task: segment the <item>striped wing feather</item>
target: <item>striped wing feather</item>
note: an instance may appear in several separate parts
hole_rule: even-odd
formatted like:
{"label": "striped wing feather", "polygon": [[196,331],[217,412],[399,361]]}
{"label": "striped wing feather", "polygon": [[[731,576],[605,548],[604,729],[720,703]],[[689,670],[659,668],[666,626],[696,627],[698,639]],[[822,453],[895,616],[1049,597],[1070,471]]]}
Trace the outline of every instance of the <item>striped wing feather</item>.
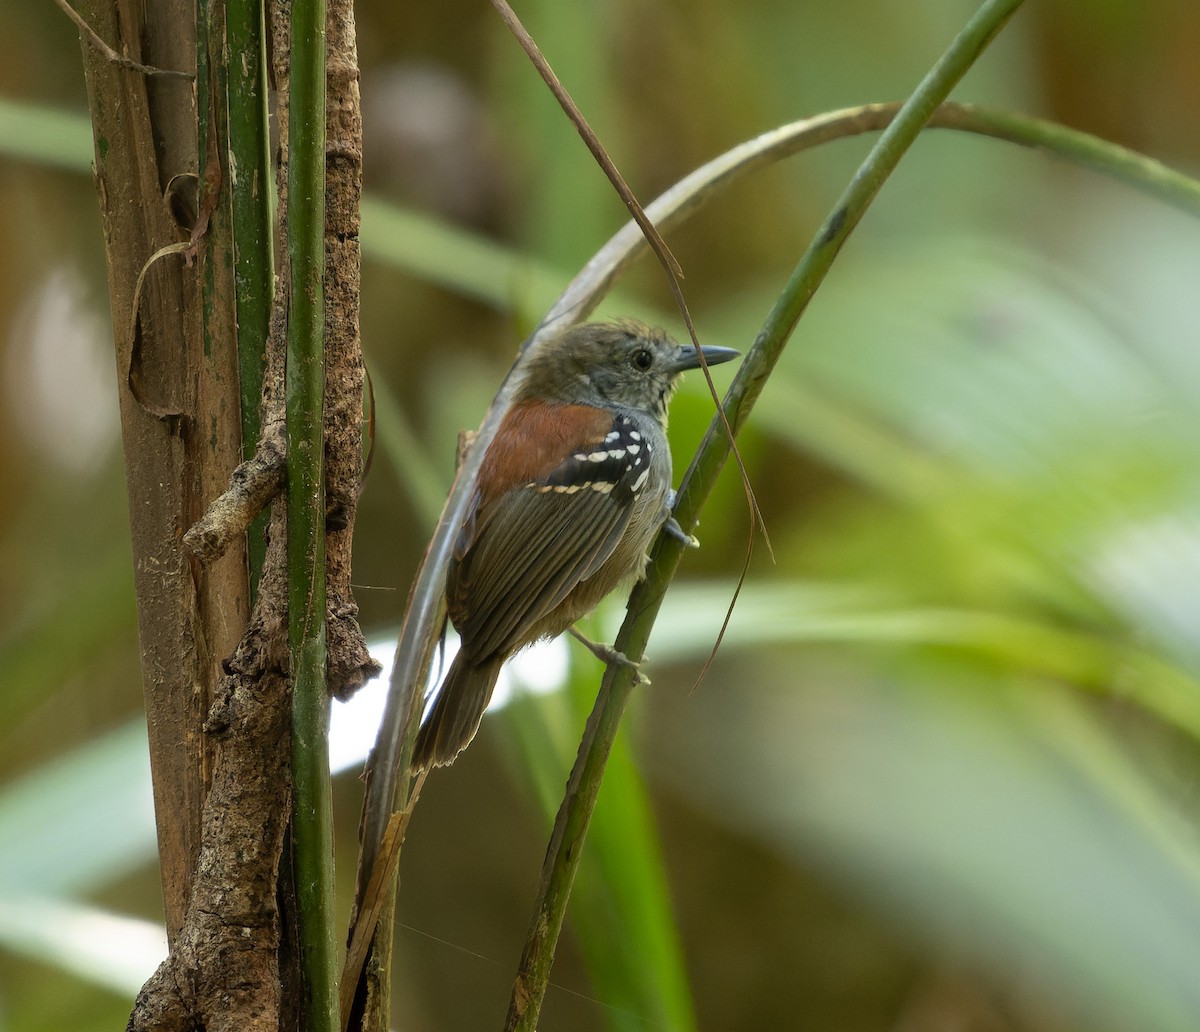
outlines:
{"label": "striped wing feather", "polygon": [[629,523],[633,506],[613,498],[614,493],[584,489],[569,495],[522,485],[476,515],[474,539],[451,568],[448,592],[449,612],[463,639],[463,645],[477,662],[496,654],[509,652],[524,644],[531,630],[552,612],[578,584],[592,576],[611,555]]}

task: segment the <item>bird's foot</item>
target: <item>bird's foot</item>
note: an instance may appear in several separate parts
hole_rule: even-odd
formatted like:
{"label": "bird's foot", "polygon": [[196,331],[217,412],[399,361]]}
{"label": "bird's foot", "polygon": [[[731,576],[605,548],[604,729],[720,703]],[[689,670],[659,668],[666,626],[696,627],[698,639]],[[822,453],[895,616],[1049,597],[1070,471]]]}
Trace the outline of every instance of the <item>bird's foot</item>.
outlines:
{"label": "bird's foot", "polygon": [[617,665],[631,670],[634,676],[636,684],[645,685],[651,684],[649,678],[641,672],[640,665],[615,648],[606,644],[594,642],[573,627],[569,627],[569,633],[603,663],[610,665]]}
{"label": "bird's foot", "polygon": [[699,540],[693,535],[687,534],[675,518],[671,515],[665,522],[663,528],[667,535],[673,538],[682,544],[685,548],[694,549],[699,548],[700,544]]}
{"label": "bird's foot", "polygon": [[668,493],[666,501],[666,518],[664,522],[663,529],[667,535],[679,542],[686,548],[694,549],[699,547],[699,541],[695,536],[686,533],[673,515],[673,511],[677,500],[677,492],[672,488]]}

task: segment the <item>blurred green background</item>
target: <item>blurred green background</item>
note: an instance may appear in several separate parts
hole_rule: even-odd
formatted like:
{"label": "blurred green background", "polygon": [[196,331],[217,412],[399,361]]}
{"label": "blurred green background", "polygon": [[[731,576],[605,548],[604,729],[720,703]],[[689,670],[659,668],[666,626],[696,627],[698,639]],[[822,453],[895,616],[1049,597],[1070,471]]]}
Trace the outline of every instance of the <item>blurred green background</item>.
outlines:
{"label": "blurred green background", "polygon": [[[542,1029],[785,1029],[857,1032],[1192,1030],[1200,1027],[1200,338],[1200,224],[1116,184],[998,142],[933,132],[918,142],[836,264],[763,396],[741,445],[775,546],[774,565],[760,546],[718,662],[694,689],[745,550],[747,511],[734,475],[718,489],[649,647],[653,686],[641,694],[615,756],[543,1016]],[[76,30],[49,1],[0,4],[0,739],[0,1031],[121,1028],[155,945],[144,919],[160,919],[107,297]],[[380,453],[360,506],[355,570],[365,627],[382,639],[395,624],[452,470],[456,431],[476,425],[516,347],[560,287],[624,220],[620,203],[487,5],[358,3],[369,203],[364,216],[363,338],[379,404]],[[530,3],[517,8],[643,201],[726,147],[783,122],[843,105],[903,98],[974,10],[970,0]],[[427,785],[403,855],[395,988],[397,1028],[439,1031],[500,1027],[545,847],[544,807],[555,805],[597,680],[594,660],[573,650],[570,693],[523,700],[487,721],[473,749]],[[1200,172],[1200,7],[1185,0],[1029,0],[954,97],[1040,114]],[[870,141],[855,139],[799,157],[730,190],[670,236],[702,339],[743,348]],[[658,266],[644,259],[601,312],[654,314],[679,330]],[[360,787],[352,769],[336,781],[340,876],[348,906]],[[710,417],[711,403],[695,381],[674,402],[672,430],[680,468]],[[596,619],[602,635],[620,618],[617,602]]]}

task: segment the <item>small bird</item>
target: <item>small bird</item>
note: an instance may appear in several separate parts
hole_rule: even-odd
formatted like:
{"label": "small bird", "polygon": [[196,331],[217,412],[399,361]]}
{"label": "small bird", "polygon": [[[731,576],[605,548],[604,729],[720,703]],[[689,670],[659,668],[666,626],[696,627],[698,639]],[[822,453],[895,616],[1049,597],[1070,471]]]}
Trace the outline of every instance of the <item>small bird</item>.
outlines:
{"label": "small bird", "polygon": [[[460,636],[462,645],[418,734],[412,764],[414,770],[450,764],[474,737],[504,661],[524,646],[565,631],[618,585],[642,577],[649,545],[663,526],[692,544],[670,515],[672,463],[666,435],[668,401],[682,372],[701,365],[695,347],[679,345],[664,332],[631,320],[577,326],[530,356],[511,405],[485,455],[449,564],[446,594],[448,614]],[[737,356],[735,349],[708,346],[701,349],[709,366]],[[599,656],[622,659],[615,651],[593,645]]]}

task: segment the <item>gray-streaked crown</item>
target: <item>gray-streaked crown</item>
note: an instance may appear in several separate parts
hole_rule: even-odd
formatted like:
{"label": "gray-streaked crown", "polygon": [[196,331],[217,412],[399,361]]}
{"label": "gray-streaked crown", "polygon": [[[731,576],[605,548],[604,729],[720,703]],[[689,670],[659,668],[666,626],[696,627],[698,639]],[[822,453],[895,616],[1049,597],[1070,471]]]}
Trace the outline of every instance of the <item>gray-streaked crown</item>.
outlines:
{"label": "gray-streaked crown", "polygon": [[[666,332],[629,319],[616,322],[586,324],[573,328],[559,338],[544,345],[530,359],[517,397],[589,405],[612,409],[634,409],[653,414],[662,425],[666,426],[666,407],[681,372],[699,365],[693,346],[680,347]],[[738,354],[731,349],[707,347],[703,349],[709,365],[726,361]]]}

